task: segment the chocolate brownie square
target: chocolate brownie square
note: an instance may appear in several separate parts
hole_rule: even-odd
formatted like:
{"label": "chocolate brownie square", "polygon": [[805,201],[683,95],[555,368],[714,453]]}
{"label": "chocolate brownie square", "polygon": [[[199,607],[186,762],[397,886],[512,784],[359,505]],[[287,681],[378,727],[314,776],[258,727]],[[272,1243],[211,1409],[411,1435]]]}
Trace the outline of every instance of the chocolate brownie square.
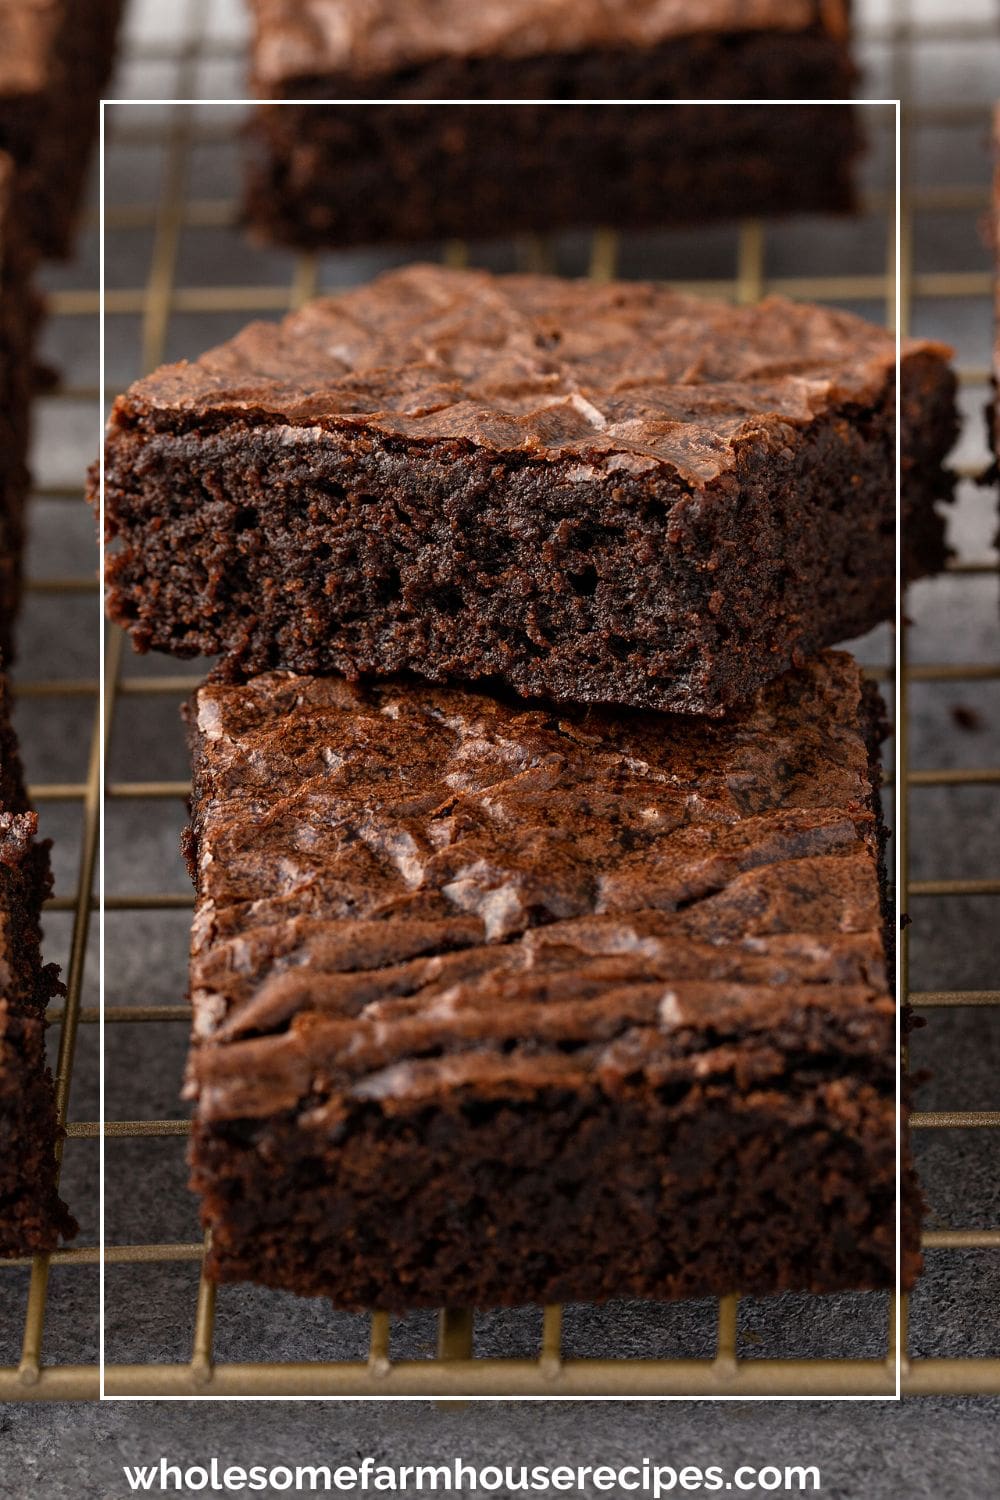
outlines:
{"label": "chocolate brownie square", "polygon": [[[598,223],[623,227],[692,223],[744,215],[849,209],[860,133],[854,113],[846,101],[854,83],[848,7],[842,0],[723,0],[686,6],[635,0],[515,0],[486,5],[449,0],[254,0],[253,86],[262,101],[253,130],[256,147],[248,192],[248,219],[265,238],[307,247],[367,242],[493,235]],[[655,109],[649,101],[799,100],[784,106],[681,102]],[[484,101],[525,100],[514,107]],[[399,103],[349,104],[364,99]]]}
{"label": "chocolate brownie square", "polygon": [[[197,888],[190,977],[195,1019],[187,1095],[195,1101],[192,1178],[211,1237],[210,1274],[328,1297],[339,1306],[383,1309],[886,1287],[893,1284],[896,1180],[896,1018],[887,975],[878,763],[882,706],[850,656],[828,652],[770,684],[726,720],[531,705],[494,695],[394,681],[366,687],[281,672],[200,689],[190,718],[195,775],[188,852]],[[904,1282],[916,1275],[918,1200],[904,1149]]]}
{"label": "chocolate brownie square", "polygon": [[[279,324],[256,324],[193,363],[168,366],[134,385],[114,404],[105,451],[108,609],[141,650],[220,654],[231,678],[277,668],[357,676],[412,671],[434,680],[499,681],[525,695],[718,715],[815,650],[862,633],[895,613],[895,341],[886,331],[840,311],[772,299],[752,308],[690,298],[653,284],[579,282],[414,266],[306,307]],[[941,463],[955,433],[954,380],[941,345],[907,342],[902,362],[904,507],[908,573],[928,571],[943,561],[943,523],[934,505],[952,489]]]}
{"label": "chocolate brownie square", "polygon": [[53,1249],[60,1237],[73,1235],[77,1226],[58,1195],[56,1148],[59,1136],[53,1082],[45,1060],[45,1013],[48,1002],[62,990],[55,967],[41,963],[40,913],[51,887],[48,844],[36,839],[37,817],[28,805],[10,716],[9,689],[0,676],[0,1258]]}
{"label": "chocolate brownie square", "polygon": [[99,101],[112,69],[116,31],[125,0],[0,0],[0,147],[17,162],[28,240],[46,256],[66,256],[70,251],[91,152],[99,132]]}

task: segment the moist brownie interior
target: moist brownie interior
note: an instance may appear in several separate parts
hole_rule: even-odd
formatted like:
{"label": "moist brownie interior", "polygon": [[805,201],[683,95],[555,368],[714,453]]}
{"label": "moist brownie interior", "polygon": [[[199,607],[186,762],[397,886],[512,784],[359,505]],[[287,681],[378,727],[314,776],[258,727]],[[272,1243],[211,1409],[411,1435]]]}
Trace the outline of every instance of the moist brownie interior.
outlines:
{"label": "moist brownie interior", "polygon": [[[573,228],[639,229],[810,213],[841,213],[854,207],[853,168],[862,140],[852,107],[806,103],[786,106],[522,104],[338,104],[318,103],[261,105],[253,118],[245,215],[258,239],[309,249],[448,239],[479,239]],[[666,94],[662,77],[643,86],[617,68],[613,77],[595,83],[582,78],[574,91],[606,98]],[[508,93],[560,98],[573,91],[559,79],[508,87]],[[339,84],[319,79],[314,86],[323,99],[345,93]],[[478,97],[479,84],[452,85],[460,97]],[[419,92],[440,90],[442,84],[422,79]],[[396,90],[377,86],[359,92],[383,96]],[[725,97],[724,81],[709,93]],[[806,92],[796,80],[795,97]]]}

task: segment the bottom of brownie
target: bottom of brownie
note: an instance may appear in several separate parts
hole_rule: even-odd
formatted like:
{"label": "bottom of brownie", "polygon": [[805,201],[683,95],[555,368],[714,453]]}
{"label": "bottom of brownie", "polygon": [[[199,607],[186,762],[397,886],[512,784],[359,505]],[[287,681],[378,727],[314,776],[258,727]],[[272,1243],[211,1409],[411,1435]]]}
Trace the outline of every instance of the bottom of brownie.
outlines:
{"label": "bottom of brownie", "polygon": [[[732,1079],[676,1080],[667,1074],[654,1090],[623,1087],[618,1100],[550,1089],[530,1100],[457,1097],[388,1114],[376,1102],[356,1108],[331,1132],[304,1133],[298,1118],[197,1130],[195,1183],[214,1233],[209,1268],[219,1280],[250,1280],[302,1294],[330,1296],[338,1306],[392,1310],[460,1303],[483,1306],[626,1298],[664,1299],[801,1290],[821,1293],[892,1285],[895,1217],[894,1110],[884,1091],[858,1079],[832,1078],[820,1087],[769,1077],[734,1100]],[[916,1242],[915,1203],[907,1204],[904,1239]],[[904,1276],[912,1281],[916,1260],[907,1256]]]}

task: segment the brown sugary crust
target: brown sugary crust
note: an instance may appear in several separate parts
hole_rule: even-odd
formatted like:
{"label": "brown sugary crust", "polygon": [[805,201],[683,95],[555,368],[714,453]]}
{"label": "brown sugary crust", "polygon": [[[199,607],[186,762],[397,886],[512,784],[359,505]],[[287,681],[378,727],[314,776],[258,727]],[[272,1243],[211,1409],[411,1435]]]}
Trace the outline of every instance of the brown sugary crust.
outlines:
{"label": "brown sugary crust", "polygon": [[42,255],[61,257],[69,254],[81,204],[87,169],[98,131],[100,98],[112,70],[116,32],[125,0],[0,0],[0,149],[9,153],[17,164],[26,239]]}
{"label": "brown sugary crust", "polygon": [[[710,481],[735,468],[740,445],[762,435],[776,442],[842,405],[870,406],[882,397],[895,360],[895,343],[885,329],[839,310],[772,297],[748,308],[687,296],[655,283],[582,281],[418,265],[385,274],[369,284],[315,301],[276,324],[257,322],[195,361],[165,366],[133,384],[116,403],[109,428],[112,442],[119,432],[193,432],[234,420],[302,429],[317,442],[321,433],[360,428],[403,440],[467,440],[491,453],[560,458],[642,472],[663,465],[690,484]],[[914,340],[908,352],[945,356],[944,346]]]}
{"label": "brown sugary crust", "polygon": [[541,7],[536,0],[449,0],[433,5],[396,0],[250,0],[255,22],[253,73],[258,89],[267,95],[288,82],[324,73],[363,79],[385,78],[446,59],[521,59],[533,56],[650,48],[694,36],[719,39],[753,35],[799,34],[845,43],[849,30],[848,0],[700,0],[696,6],[682,0],[549,0]]}
{"label": "brown sugary crust", "polygon": [[37,820],[26,800],[17,748],[9,717],[9,694],[5,680],[0,677],[0,1258],[53,1249],[60,1238],[73,1235],[77,1226],[57,1193],[56,1145],[59,1136],[52,1076],[45,1062],[45,1007],[62,989],[54,966],[41,964],[40,912],[51,889],[48,843],[36,839]]}
{"label": "brown sugary crust", "polygon": [[[890,1285],[893,1277],[895,1013],[885,970],[877,777],[872,768],[880,717],[851,658],[829,652],[772,685],[725,722],[545,707],[399,682],[364,688],[275,672],[242,686],[206,685],[191,711],[195,780],[188,851],[198,888],[190,970],[195,1023],[187,1093],[197,1101],[191,1166],[212,1238],[212,1273],[330,1297],[340,1305],[398,1308],[458,1301],[475,1304]],[[908,1205],[906,1278],[917,1268],[913,1202]]]}
{"label": "brown sugary crust", "polygon": [[[108,608],[139,648],[222,655],[230,677],[276,668],[357,675],[413,670],[432,679],[498,680],[529,696],[717,714],[819,647],[860,634],[895,610],[895,344],[886,332],[845,313],[773,299],[748,309],[693,299],[647,283],[587,283],[416,266],[312,305],[280,324],[255,324],[193,364],[170,365],[130,388],[113,409],[105,453]],[[940,564],[942,524],[933,503],[951,492],[941,461],[954,433],[953,380],[941,345],[908,343],[903,361],[907,511],[914,521],[914,574]]]}

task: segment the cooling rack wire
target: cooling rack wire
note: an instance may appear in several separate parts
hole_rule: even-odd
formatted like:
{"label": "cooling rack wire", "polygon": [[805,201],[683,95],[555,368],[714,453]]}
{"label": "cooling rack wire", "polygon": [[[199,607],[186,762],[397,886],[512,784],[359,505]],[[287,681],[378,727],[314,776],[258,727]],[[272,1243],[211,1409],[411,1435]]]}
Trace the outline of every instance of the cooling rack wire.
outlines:
{"label": "cooling rack wire", "polygon": [[[473,1356],[474,1311],[460,1308],[439,1313],[436,1359],[393,1361],[388,1315],[371,1313],[367,1358],[332,1362],[226,1363],[213,1358],[215,1298],[213,1285],[202,1274],[193,1311],[189,1361],[105,1366],[107,1396],[382,1395],[892,1395],[897,1341],[901,1341],[903,1394],[1000,1393],[1000,1358],[908,1358],[906,1299],[888,1306],[884,1357],[864,1359],[738,1357],[736,1295],[719,1299],[713,1358],[563,1358],[560,1307],[544,1308],[539,1348],[535,1358],[486,1359]],[[171,315],[177,313],[277,313],[304,302],[317,288],[316,260],[299,256],[287,286],[178,286],[178,252],[186,226],[222,227],[234,222],[233,204],[191,198],[186,191],[191,149],[218,127],[177,107],[166,125],[115,123],[118,140],[164,142],[165,170],[158,204],[106,206],[107,229],[151,227],[153,249],[145,287],[108,290],[105,316],[139,319],[143,369],[162,362]],[[101,745],[108,751],[117,703],[128,695],[166,695],[183,701],[200,679],[193,675],[122,676],[122,635],[108,633],[103,704],[97,680],[20,681],[19,696],[85,697],[95,702],[86,781],[32,787],[36,801],[74,801],[82,807],[83,821],[75,890],[51,904],[74,915],[66,1000],[50,1017],[59,1030],[57,1097],[68,1149],[99,1134],[97,1121],[66,1119],[78,1027],[98,1023],[98,1009],[82,1004],[84,965],[98,851]],[[987,299],[992,291],[988,272],[915,272],[911,249],[915,209],[982,212],[989,201],[986,187],[907,187],[906,173],[913,122],[987,127],[986,110],[969,104],[904,111],[901,296],[904,333],[915,297]],[[728,281],[685,283],[690,289],[752,302],[769,291],[828,301],[882,299],[888,323],[895,321],[895,207],[890,195],[876,206],[885,213],[888,249],[882,275],[765,276],[766,225],[752,220],[740,226],[734,275]],[[65,1248],[32,1260],[20,1363],[0,1370],[0,1399],[93,1399],[99,1392],[98,1366],[46,1363],[43,1352],[50,1266],[94,1266],[100,1257],[96,1244]],[[1000,785],[1000,767],[908,770],[906,714],[911,683],[933,681],[963,683],[1000,679],[1000,664],[949,663],[908,665],[904,625],[898,739],[903,789],[899,837],[903,872],[907,867],[910,795],[925,787]],[[195,4],[186,41],[176,47],[147,49],[144,57],[176,66],[176,97],[192,96],[199,63],[228,53],[202,37]],[[905,880],[899,895],[899,910],[928,897],[1000,896],[1000,870],[995,878]],[[105,1252],[108,1266],[203,1261],[202,1243],[112,1244]],[[908,991],[904,936],[904,990],[915,1009],[1000,1006],[1000,990]],[[958,1227],[924,1231],[924,1247],[935,1251],[1000,1250],[1000,1230]],[[1000,1111],[956,1109],[912,1116],[915,1130],[1000,1130]],[[109,779],[103,790],[106,799],[183,799],[186,782]],[[189,1021],[186,1005],[107,1006],[108,1026]],[[144,1119],[107,1123],[105,1139],[186,1136],[186,1120]],[[149,890],[107,898],[107,911],[168,911],[191,906],[191,899]],[[907,47],[914,33],[906,0],[900,0],[890,32],[899,61],[892,95],[907,96]],[[49,309],[53,318],[96,318],[99,302],[92,288],[54,294]],[[612,231],[593,235],[589,273],[599,279],[615,274],[618,242]],[[544,239],[531,239],[519,245],[524,266],[545,269],[552,253]],[[933,34],[942,41],[992,39],[994,32],[956,24],[941,25]],[[997,571],[992,559],[958,558],[950,570],[962,579]],[[84,579],[32,579],[28,587],[49,592],[95,588]],[[963,369],[963,384],[986,387],[987,369]],[[442,253],[461,264],[465,247],[449,244]],[[96,399],[97,393],[78,389],[63,394]],[[891,677],[891,664],[875,675]]]}

